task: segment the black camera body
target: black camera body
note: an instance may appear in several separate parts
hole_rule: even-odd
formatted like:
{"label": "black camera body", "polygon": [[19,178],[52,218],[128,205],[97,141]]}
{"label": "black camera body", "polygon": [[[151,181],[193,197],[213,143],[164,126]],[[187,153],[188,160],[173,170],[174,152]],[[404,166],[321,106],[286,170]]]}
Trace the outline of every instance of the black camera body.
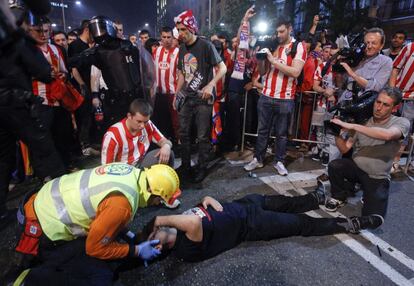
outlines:
{"label": "black camera body", "polygon": [[267,53],[268,49],[266,48],[264,48],[260,50],[256,53],[256,56],[257,60],[265,60],[267,57]]}
{"label": "black camera body", "polygon": [[[328,110],[329,113],[331,113],[332,117],[337,117],[344,122],[360,124],[364,124],[372,117],[373,113],[373,106],[376,99],[379,93],[375,91],[367,91],[363,93],[355,100],[342,101]],[[324,121],[325,133],[327,134],[331,134],[337,137],[340,133],[341,127],[333,123],[328,120]]]}
{"label": "black camera body", "polygon": [[278,40],[270,36],[264,36],[257,41],[256,46],[257,47],[261,48],[260,49],[256,54],[256,58],[259,60],[265,60],[267,57],[267,48],[272,54],[273,52],[273,51],[277,49],[278,45],[279,45]]}
{"label": "black camera body", "polygon": [[329,15],[321,13],[319,15],[319,21],[329,20],[327,19],[329,19]]}
{"label": "black camera body", "polygon": [[[343,62],[347,63],[351,67],[357,67],[364,57],[365,53],[366,45],[364,41],[364,34],[359,32],[353,39],[350,43],[350,47],[345,47],[340,50],[337,55],[343,57],[332,66],[334,72],[338,72],[342,73],[347,71],[339,64]],[[353,36],[349,36],[350,38]]]}

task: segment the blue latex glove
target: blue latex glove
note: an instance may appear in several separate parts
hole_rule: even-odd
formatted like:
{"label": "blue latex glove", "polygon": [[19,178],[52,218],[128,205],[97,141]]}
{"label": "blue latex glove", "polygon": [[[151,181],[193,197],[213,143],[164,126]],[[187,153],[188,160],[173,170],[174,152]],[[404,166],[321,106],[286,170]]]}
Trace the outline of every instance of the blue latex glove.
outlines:
{"label": "blue latex glove", "polygon": [[136,246],[138,251],[138,256],[145,262],[151,260],[161,254],[161,251],[153,247],[159,244],[159,240],[153,240],[149,241],[146,241]]}

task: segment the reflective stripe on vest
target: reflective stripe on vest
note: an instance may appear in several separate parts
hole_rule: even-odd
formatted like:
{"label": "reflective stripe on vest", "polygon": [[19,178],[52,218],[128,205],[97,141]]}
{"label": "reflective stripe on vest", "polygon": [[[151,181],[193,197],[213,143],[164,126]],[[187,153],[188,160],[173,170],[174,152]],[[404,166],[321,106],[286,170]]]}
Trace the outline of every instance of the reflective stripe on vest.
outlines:
{"label": "reflective stripe on vest", "polygon": [[[133,217],[139,205],[141,206],[146,205],[146,201],[149,196],[143,193],[147,186],[145,174],[134,168],[128,173],[118,175],[104,174],[100,174],[98,168],[90,169],[67,175],[57,178],[45,185],[39,193],[35,200],[35,210],[43,230],[48,237],[52,240],[70,240],[80,236],[86,236],[89,229],[90,222],[96,217],[96,210],[99,204],[106,196],[112,192],[118,192],[123,193],[130,203]],[[112,167],[125,167],[119,164]],[[137,202],[140,200],[144,202]]]}

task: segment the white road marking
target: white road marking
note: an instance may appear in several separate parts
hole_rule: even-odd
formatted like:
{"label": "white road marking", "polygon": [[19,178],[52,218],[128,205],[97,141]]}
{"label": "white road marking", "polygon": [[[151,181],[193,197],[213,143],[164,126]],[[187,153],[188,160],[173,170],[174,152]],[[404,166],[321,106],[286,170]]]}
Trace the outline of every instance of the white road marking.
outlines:
{"label": "white road marking", "polygon": [[360,235],[361,235],[368,240],[373,244],[378,246],[381,250],[399,261],[401,263],[407,267],[414,271],[414,260],[409,257],[408,256],[389,244],[385,241],[371,233],[371,232],[364,230],[362,230]]}
{"label": "white road marking", "polygon": [[[414,278],[410,279],[410,280],[405,277],[349,235],[345,234],[336,234],[334,236],[377,269],[397,285],[405,285],[414,286]],[[320,175],[324,170],[313,170],[313,171],[290,173],[287,177],[276,176],[260,177],[261,180],[280,194],[289,195],[288,190],[294,190],[301,195],[308,194],[302,187],[309,186],[316,186],[316,177]],[[361,236],[362,236],[373,244],[378,246],[382,251],[388,254],[413,271],[414,271],[414,260],[409,257],[397,249],[370,232],[365,230],[361,232]],[[308,214],[314,217],[323,217],[311,210]],[[334,213],[326,213],[335,217],[342,215],[338,212]]]}

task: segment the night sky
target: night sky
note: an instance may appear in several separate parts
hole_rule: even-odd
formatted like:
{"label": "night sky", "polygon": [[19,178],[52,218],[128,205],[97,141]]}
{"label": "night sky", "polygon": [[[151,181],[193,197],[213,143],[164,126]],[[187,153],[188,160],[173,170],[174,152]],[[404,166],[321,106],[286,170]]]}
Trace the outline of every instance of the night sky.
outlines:
{"label": "night sky", "polygon": [[[113,20],[120,20],[124,25],[124,34],[127,35],[131,33],[137,33],[138,30],[143,29],[145,23],[149,23],[149,28],[153,35],[156,21],[156,0],[81,0],[82,4],[82,7],[77,7],[72,0],[64,0],[63,2],[68,4],[70,8],[66,9],[67,26],[69,25],[76,27],[82,19],[89,18],[96,15],[102,15],[110,17]],[[58,17],[60,15],[61,11],[56,11]],[[53,0],[56,2],[60,2],[60,0]]]}

